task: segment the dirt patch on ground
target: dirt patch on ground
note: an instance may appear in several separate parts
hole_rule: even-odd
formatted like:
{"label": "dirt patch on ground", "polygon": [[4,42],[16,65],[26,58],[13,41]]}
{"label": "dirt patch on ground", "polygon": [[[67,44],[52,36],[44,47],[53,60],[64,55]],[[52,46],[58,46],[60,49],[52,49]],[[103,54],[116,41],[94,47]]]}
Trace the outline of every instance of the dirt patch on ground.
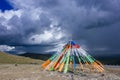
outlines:
{"label": "dirt patch on ground", "polygon": [[100,74],[96,73],[82,73],[82,72],[75,74],[71,73],[63,74],[65,73],[60,73],[55,71],[51,72],[49,71],[45,71],[42,69],[40,65],[30,64],[16,64],[18,65],[14,64],[3,64],[5,65],[0,65],[0,80],[120,80],[120,67],[110,66],[105,66],[106,71],[105,72]]}

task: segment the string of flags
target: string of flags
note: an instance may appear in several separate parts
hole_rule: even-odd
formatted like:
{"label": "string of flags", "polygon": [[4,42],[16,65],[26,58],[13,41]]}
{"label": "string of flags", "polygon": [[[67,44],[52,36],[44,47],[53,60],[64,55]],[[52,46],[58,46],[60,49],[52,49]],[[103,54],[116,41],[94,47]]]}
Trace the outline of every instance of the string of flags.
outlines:
{"label": "string of flags", "polygon": [[83,49],[77,44],[76,45],[73,41],[69,41],[64,47],[63,45],[63,48],[60,53],[55,54],[52,56],[46,61],[42,64],[42,68],[46,69],[45,70],[53,71],[57,70],[56,71],[67,73],[69,70],[73,70],[71,71],[76,72],[77,70],[82,71],[84,72],[87,68],[90,72],[100,72],[100,73],[104,71],[104,66],[100,63],[102,62],[100,62],[94,58]]}

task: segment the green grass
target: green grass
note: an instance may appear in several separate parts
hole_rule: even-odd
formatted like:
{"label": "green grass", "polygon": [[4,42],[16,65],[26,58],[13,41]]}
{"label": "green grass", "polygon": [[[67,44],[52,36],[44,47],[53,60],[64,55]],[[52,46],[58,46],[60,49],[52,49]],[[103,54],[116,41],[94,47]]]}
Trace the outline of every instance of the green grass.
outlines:
{"label": "green grass", "polygon": [[42,60],[38,60],[25,57],[17,56],[18,55],[13,55],[2,52],[0,52],[0,64],[40,64],[44,62]]}

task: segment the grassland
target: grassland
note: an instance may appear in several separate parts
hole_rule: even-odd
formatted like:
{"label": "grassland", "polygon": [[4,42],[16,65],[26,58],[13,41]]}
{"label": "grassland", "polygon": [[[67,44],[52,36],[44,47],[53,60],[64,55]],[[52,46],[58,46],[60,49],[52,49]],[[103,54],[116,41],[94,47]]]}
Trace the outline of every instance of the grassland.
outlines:
{"label": "grassland", "polygon": [[40,60],[38,60],[25,57],[18,56],[9,54],[2,52],[0,52],[0,64],[40,64],[44,61]]}

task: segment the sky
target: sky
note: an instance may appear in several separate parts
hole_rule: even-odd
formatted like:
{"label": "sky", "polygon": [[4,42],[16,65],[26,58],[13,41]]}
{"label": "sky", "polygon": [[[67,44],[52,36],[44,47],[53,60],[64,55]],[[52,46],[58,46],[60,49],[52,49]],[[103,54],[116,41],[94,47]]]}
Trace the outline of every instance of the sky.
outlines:
{"label": "sky", "polygon": [[61,49],[64,44],[71,40],[75,41],[78,44],[83,48],[88,51],[92,52],[93,54],[100,55],[100,54],[105,55],[120,54],[120,5],[120,0],[0,0],[0,51],[5,51],[14,52],[18,54],[27,52],[38,53],[42,53],[56,51]]}

